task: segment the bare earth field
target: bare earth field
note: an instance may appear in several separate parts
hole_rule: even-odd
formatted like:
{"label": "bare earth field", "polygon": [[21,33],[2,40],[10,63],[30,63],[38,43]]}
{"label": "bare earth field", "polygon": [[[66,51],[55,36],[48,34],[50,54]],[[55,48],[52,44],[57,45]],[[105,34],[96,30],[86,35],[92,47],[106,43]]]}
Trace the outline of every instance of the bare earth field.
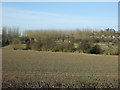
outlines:
{"label": "bare earth field", "polygon": [[64,53],[56,52],[58,53],[52,52],[44,52],[34,51],[14,50],[3,50],[2,53],[2,68],[3,78],[2,82],[3,88],[11,87],[12,88],[117,88],[118,86],[118,56],[108,56],[96,55],[92,55],[76,53]]}

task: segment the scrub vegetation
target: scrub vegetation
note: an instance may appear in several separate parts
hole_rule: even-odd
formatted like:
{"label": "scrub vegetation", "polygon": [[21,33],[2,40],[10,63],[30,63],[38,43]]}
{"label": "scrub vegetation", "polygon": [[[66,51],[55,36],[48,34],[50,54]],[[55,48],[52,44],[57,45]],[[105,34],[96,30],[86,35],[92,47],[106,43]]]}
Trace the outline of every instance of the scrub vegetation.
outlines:
{"label": "scrub vegetation", "polygon": [[17,50],[19,49],[24,50],[32,50],[43,51],[60,52],[75,52],[92,54],[96,54],[113,55],[118,55],[118,41],[120,38],[120,32],[113,29],[108,29],[110,28],[103,30],[92,30],[88,29],[80,30],[81,29],[75,30],[62,31],[56,30],[25,30],[21,35],[18,28],[13,28],[3,27],[2,41],[2,45],[4,49],[5,47],[10,45],[10,48],[12,45],[12,49]]}

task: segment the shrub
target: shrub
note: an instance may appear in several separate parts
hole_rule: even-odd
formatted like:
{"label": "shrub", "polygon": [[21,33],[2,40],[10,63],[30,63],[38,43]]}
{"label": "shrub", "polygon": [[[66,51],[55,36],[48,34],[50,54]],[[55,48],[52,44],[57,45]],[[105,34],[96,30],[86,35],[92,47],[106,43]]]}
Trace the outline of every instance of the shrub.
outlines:
{"label": "shrub", "polygon": [[74,52],[75,50],[74,45],[73,44],[62,42],[64,43],[61,43],[53,45],[53,48],[51,50],[54,52]]}
{"label": "shrub", "polygon": [[62,49],[61,45],[57,44],[54,46],[53,46],[52,50],[51,48],[52,52],[62,52],[63,51],[63,47]]}
{"label": "shrub", "polygon": [[100,46],[98,45],[96,45],[92,47],[90,51],[91,54],[98,54],[102,53],[102,50]]}
{"label": "shrub", "polygon": [[19,44],[21,43],[19,39],[20,38],[14,38],[12,41],[13,49],[15,50],[19,49]]}
{"label": "shrub", "polygon": [[109,47],[105,49],[103,53],[103,54],[108,55],[119,55],[119,51],[118,48]]}
{"label": "shrub", "polygon": [[41,51],[41,45],[36,43],[32,43],[31,45],[30,43],[30,48],[33,50]]}
{"label": "shrub", "polygon": [[78,48],[78,50],[83,52],[84,53],[90,53],[91,47],[92,47],[92,43],[88,42],[90,41],[85,40],[81,42]]}

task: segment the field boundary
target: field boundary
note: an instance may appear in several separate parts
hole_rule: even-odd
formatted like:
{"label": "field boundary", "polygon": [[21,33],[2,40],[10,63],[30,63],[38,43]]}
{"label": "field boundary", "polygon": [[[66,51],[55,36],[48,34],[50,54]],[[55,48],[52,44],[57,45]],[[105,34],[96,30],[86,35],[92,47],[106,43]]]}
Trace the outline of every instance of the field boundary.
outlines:
{"label": "field boundary", "polygon": [[118,77],[118,74],[116,73],[112,74],[114,73],[73,73],[61,72],[63,73],[59,72],[35,72],[31,73],[17,72],[4,72],[3,75],[5,76],[9,76],[9,75],[14,77],[15,76],[37,76],[41,75],[50,76],[74,76],[72,77],[77,76],[99,76],[102,77],[100,76],[111,77]]}

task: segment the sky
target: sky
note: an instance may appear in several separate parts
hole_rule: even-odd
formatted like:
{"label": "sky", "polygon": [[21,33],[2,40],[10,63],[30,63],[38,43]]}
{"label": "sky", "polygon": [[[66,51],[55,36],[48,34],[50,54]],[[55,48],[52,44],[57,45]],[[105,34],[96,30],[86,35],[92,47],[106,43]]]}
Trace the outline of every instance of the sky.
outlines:
{"label": "sky", "polygon": [[0,34],[2,34],[2,3],[0,3]]}
{"label": "sky", "polygon": [[83,29],[89,28],[90,29],[102,29],[111,28],[117,30],[118,26],[118,3],[116,2],[5,2],[3,3],[2,4],[2,25],[5,26],[13,27],[17,27],[22,31],[29,29],[49,29],[64,30]]}

